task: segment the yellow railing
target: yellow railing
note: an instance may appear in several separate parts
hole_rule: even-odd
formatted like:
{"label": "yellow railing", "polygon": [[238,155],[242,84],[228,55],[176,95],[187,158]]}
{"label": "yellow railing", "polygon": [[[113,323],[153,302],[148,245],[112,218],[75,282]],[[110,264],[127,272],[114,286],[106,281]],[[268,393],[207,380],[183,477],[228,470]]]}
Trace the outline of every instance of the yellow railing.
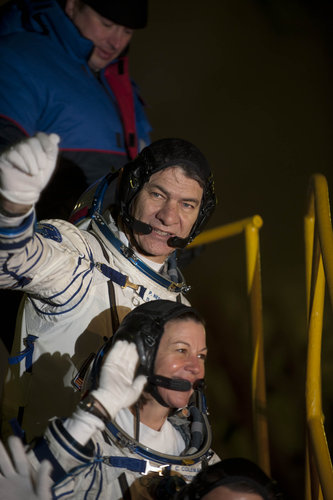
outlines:
{"label": "yellow railing", "polygon": [[252,402],[254,431],[257,455],[257,461],[260,467],[269,475],[270,473],[270,461],[267,416],[266,405],[266,389],[264,359],[263,323],[262,314],[262,300],[261,277],[260,254],[259,231],[263,223],[262,218],[258,215],[238,221],[212,229],[206,231],[200,234],[189,246],[191,247],[210,243],[233,236],[244,233],[245,237],[247,276],[247,290],[250,307],[250,314],[252,345]]}
{"label": "yellow railing", "polygon": [[321,354],[325,288],[326,280],[332,309],[333,307],[333,238],[327,182],[325,177],[320,174],[315,174],[310,178],[306,212],[304,224],[307,309],[307,330],[308,336],[306,382],[306,424],[307,428],[306,451],[306,474],[305,495],[306,500],[333,500],[333,469],[325,432],[322,405],[321,374]]}

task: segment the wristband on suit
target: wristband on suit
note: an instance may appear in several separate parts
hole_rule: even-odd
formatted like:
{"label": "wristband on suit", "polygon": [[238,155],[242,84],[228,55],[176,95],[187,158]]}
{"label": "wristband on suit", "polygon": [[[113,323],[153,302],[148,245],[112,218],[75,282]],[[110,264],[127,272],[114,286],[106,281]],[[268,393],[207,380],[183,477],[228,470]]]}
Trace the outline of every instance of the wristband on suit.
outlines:
{"label": "wristband on suit", "polygon": [[[108,422],[110,419],[108,413],[100,402],[95,399],[91,394],[88,394],[87,396],[82,399],[79,403],[78,407],[82,410],[92,414],[99,418],[100,419],[104,422]],[[99,409],[103,407],[103,410]]]}
{"label": "wristband on suit", "polygon": [[0,213],[6,217],[11,218],[18,217],[22,217],[28,214],[28,212],[20,213],[15,213],[7,211],[6,209],[0,206]]}

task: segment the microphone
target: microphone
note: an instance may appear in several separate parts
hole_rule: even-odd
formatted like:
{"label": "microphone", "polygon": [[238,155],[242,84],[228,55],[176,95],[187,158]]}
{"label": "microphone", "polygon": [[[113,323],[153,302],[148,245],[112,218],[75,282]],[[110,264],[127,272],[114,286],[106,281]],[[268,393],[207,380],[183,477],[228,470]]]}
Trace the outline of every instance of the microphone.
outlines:
{"label": "microphone", "polygon": [[152,227],[148,224],[140,221],[131,216],[125,215],[127,216],[123,216],[124,222],[134,231],[141,234],[150,234],[152,231]]}
{"label": "microphone", "polygon": [[168,246],[172,247],[173,248],[177,248],[182,249],[186,247],[189,241],[189,238],[182,238],[175,236],[170,238],[169,238],[167,242]]}
{"label": "microphone", "polygon": [[[133,231],[140,234],[147,235],[152,232],[152,226],[139,220],[135,219],[134,217],[126,215],[125,217],[123,214],[124,221]],[[175,236],[174,237],[170,237],[167,241],[168,246],[172,248],[177,248],[182,249],[186,247],[189,241],[189,238],[182,238]]]}
{"label": "microphone", "polygon": [[176,391],[185,392],[191,390],[192,386],[192,385],[188,380],[182,379],[173,379],[159,375],[152,375],[148,377],[148,381],[153,385],[165,388]]}

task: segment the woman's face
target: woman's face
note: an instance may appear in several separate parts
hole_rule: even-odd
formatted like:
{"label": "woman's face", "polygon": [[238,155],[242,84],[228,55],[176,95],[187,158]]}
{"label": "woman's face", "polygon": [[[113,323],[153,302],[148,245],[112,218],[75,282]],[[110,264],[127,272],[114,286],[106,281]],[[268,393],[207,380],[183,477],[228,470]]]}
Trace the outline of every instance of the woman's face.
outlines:
{"label": "woman's face", "polygon": [[202,500],[263,500],[262,496],[256,493],[240,492],[230,490],[227,486],[218,486],[213,490],[208,493],[202,497]]}
{"label": "woman's face", "polygon": [[[207,353],[205,328],[202,324],[191,319],[179,320],[175,319],[166,323],[163,335],[160,342],[155,361],[155,374],[164,376],[173,379],[184,379],[190,382],[192,387],[196,380],[204,378],[205,370],[205,361]],[[174,408],[181,408],[186,406],[193,392],[193,388],[186,392],[176,391],[159,387],[158,390],[163,399],[168,406]]]}

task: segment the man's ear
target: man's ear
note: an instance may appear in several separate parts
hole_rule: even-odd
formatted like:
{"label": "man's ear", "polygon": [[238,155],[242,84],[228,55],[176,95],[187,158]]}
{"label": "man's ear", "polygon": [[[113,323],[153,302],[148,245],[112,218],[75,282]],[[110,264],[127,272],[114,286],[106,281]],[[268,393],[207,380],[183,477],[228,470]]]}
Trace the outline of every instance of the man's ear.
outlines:
{"label": "man's ear", "polygon": [[68,17],[72,19],[76,7],[77,1],[75,0],[66,0],[65,7],[65,11],[68,16]]}

